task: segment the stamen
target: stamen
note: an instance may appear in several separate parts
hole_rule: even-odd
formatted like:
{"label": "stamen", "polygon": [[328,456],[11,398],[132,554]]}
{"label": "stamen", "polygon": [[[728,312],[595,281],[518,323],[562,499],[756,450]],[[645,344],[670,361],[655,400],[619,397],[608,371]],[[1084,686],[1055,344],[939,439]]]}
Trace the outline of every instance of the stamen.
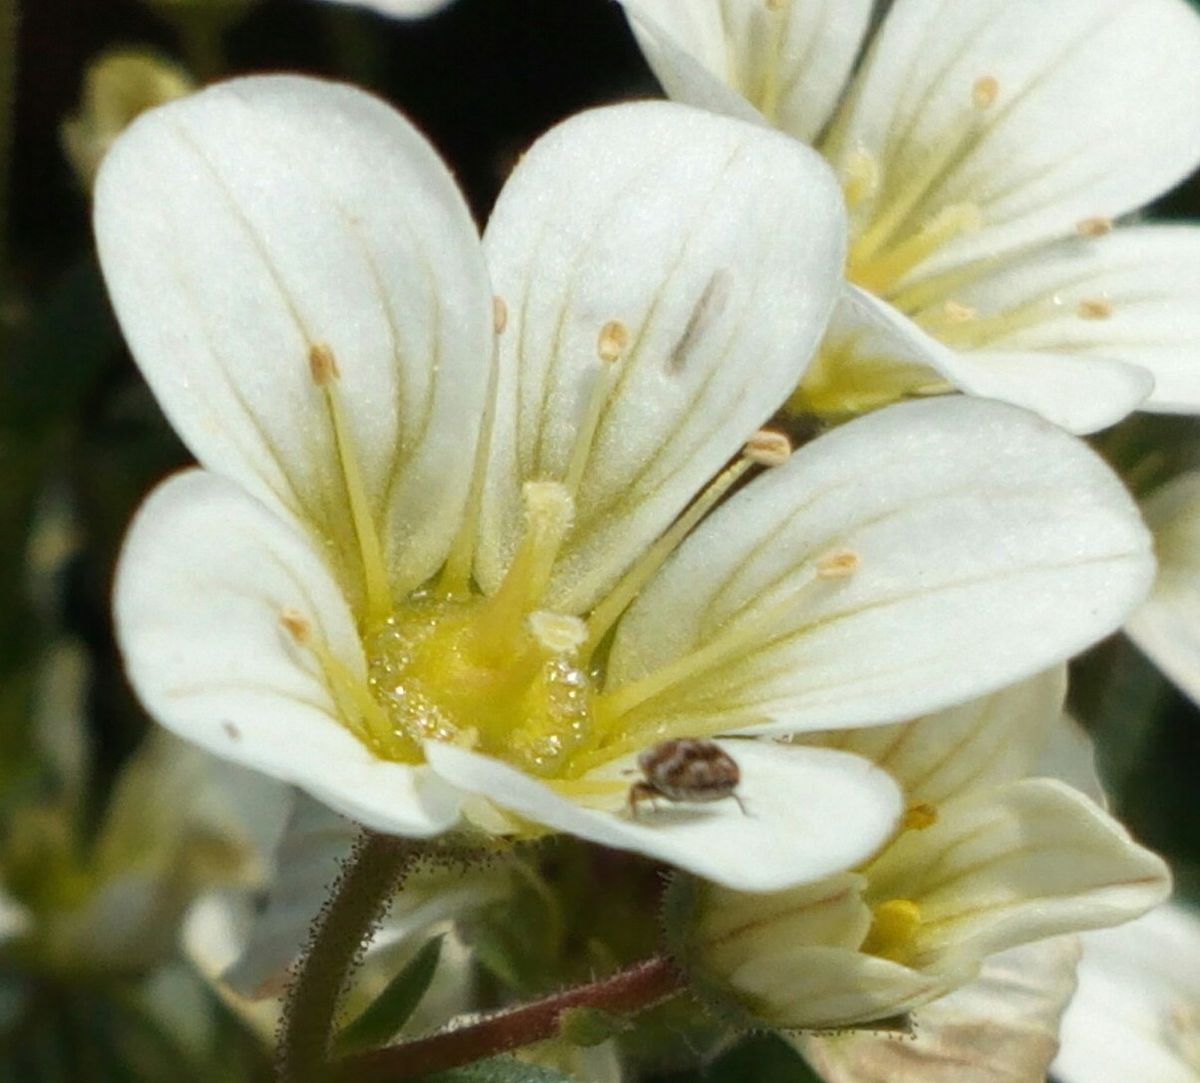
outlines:
{"label": "stamen", "polygon": [[573,653],[587,641],[587,625],[580,618],[544,610],[537,610],[529,615],[528,624],[531,632],[540,645],[552,654],[561,655]]}
{"label": "stamen", "polygon": [[903,962],[911,956],[913,943],[922,923],[920,907],[912,900],[899,898],[885,901],[874,908],[873,923],[860,949],[863,953],[897,962]]}
{"label": "stamen", "polygon": [[298,645],[311,653],[320,667],[326,684],[341,719],[355,736],[376,751],[391,735],[392,728],[386,712],[370,693],[369,689],[319,640],[312,636],[312,623],[299,610],[288,607],[279,614],[280,625]]}
{"label": "stamen", "polygon": [[938,338],[959,337],[966,326],[975,323],[979,317],[979,310],[951,298],[946,300],[940,305],[915,315],[913,320],[923,329]]}
{"label": "stamen", "polygon": [[585,415],[579,427],[577,438],[563,483],[567,492],[573,497],[578,492],[604,408],[610,396],[616,376],[617,363],[623,356],[629,344],[629,332],[627,326],[619,320],[613,319],[604,324],[598,336],[596,351],[602,367],[596,372]]}
{"label": "stamen", "polygon": [[1104,320],[1110,318],[1113,313],[1113,306],[1110,300],[1102,298],[1088,298],[1080,301],[1077,307],[1077,313],[1081,318],[1089,320]]}
{"label": "stamen", "polygon": [[481,659],[491,664],[499,664],[520,647],[519,642],[522,623],[541,598],[549,581],[555,559],[572,522],[575,502],[565,487],[557,482],[533,481],[524,483],[522,491],[526,522],[525,534],[510,567],[496,592],[486,603],[473,630],[472,640]]}
{"label": "stamen", "polygon": [[975,204],[963,203],[946,206],[910,237],[894,246],[883,255],[866,263],[860,263],[851,269],[851,277],[858,285],[877,293],[883,292],[945,243],[961,235],[977,231],[982,226],[982,214]]}
{"label": "stamen", "polygon": [[971,306],[966,305],[952,299],[944,301],[943,310],[946,316],[951,322],[960,323],[972,321],[978,317],[978,310]]}
{"label": "stamen", "polygon": [[1076,230],[1079,235],[1085,237],[1098,237],[1106,235],[1113,230],[1113,222],[1111,218],[1100,216],[1096,216],[1083,219],[1076,224]]}
{"label": "stamen", "polygon": [[337,365],[335,356],[327,345],[318,343],[310,347],[309,360],[312,379],[317,386],[324,388],[340,378],[340,371]]}
{"label": "stamen", "polygon": [[[772,20],[767,29],[769,40],[762,51],[763,71],[757,104],[762,115],[772,124],[777,121],[781,94],[781,61],[784,48],[783,35],[787,25],[787,21],[781,18]],[[773,14],[782,12],[789,0],[766,0],[767,11]]]}
{"label": "stamen", "polygon": [[311,633],[311,626],[307,619],[298,611],[287,607],[280,615],[280,624],[288,631],[298,644],[304,645],[308,643]]}
{"label": "stamen", "polygon": [[999,83],[994,75],[985,75],[976,80],[973,86],[971,98],[973,107],[979,110],[986,110],[996,103],[999,93]]}
{"label": "stamen", "polygon": [[742,457],[724,470],[708,487],[629,569],[592,612],[588,619],[589,636],[584,652],[585,657],[590,656],[615,622],[683,540],[746,472],[753,465],[775,466],[787,461],[792,448],[785,435],[768,430],[760,430],[744,445]]}
{"label": "stamen", "polygon": [[[819,561],[807,566],[790,592],[773,603],[766,605],[740,622],[735,619],[726,624],[722,632],[690,652],[631,682],[601,694],[596,701],[595,717],[599,728],[606,733],[611,733],[617,721],[651,699],[701,673],[707,673],[752,649],[767,628],[777,627],[811,587],[824,579],[820,572]],[[688,736],[707,736],[699,731]]]}
{"label": "stamen", "polygon": [[781,466],[788,461],[793,450],[789,438],[784,434],[770,429],[760,429],[745,443],[742,455],[755,464],[771,467]]}
{"label": "stamen", "polygon": [[909,806],[901,821],[901,830],[925,830],[938,822],[939,815],[936,805],[929,803],[918,803]]}
{"label": "stamen", "polygon": [[333,351],[324,342],[310,345],[309,363],[313,381],[325,394],[351,516],[360,551],[368,617],[371,622],[384,621],[391,611],[391,593],[380,541],[375,525],[361,469],[337,389],[340,372]]}
{"label": "stamen", "polygon": [[606,364],[612,364],[619,360],[627,347],[629,338],[628,328],[622,321],[613,319],[607,322],[602,328],[597,340],[597,354],[600,360]]}
{"label": "stamen", "polygon": [[915,386],[908,390],[907,394],[911,397],[937,397],[957,392],[957,388],[950,381],[932,381]]}
{"label": "stamen", "polygon": [[856,572],[860,565],[860,557],[856,552],[848,550],[839,550],[831,553],[819,559],[817,563],[817,576],[822,579],[833,579],[848,578]]}
{"label": "stamen", "polygon": [[[478,533],[487,460],[490,451],[494,423],[498,366],[496,362],[497,347],[494,348],[484,412],[476,446],[471,482],[461,524],[437,583],[438,591],[452,598],[462,598],[470,594],[470,580]],[[495,296],[493,307],[494,326],[507,323],[507,307],[502,298]],[[498,327],[497,336],[504,328]]]}
{"label": "stamen", "polygon": [[875,156],[863,147],[856,147],[847,157],[843,167],[843,193],[848,207],[853,210],[877,194],[881,180],[879,164]]}

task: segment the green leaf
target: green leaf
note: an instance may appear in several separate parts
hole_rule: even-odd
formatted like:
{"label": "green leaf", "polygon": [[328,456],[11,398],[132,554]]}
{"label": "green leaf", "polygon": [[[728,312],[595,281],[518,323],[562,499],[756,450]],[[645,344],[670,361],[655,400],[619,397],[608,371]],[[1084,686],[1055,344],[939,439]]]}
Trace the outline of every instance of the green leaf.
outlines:
{"label": "green leaf", "polygon": [[659,1077],[661,1083],[762,1083],[821,1083],[821,1079],[792,1044],[776,1034],[760,1033],[750,1035],[704,1066]]}
{"label": "green leaf", "polygon": [[584,1006],[566,1009],[559,1018],[560,1037],[571,1045],[586,1047],[595,1046],[613,1038],[629,1029],[633,1025],[627,1018],[602,1010]]}
{"label": "green leaf", "polygon": [[398,975],[391,980],[382,992],[358,1017],[339,1032],[334,1041],[336,1054],[343,1055],[380,1046],[392,1038],[410,1017],[429,987],[439,961],[443,937],[438,936],[425,943]]}
{"label": "green leaf", "polygon": [[502,1056],[480,1061],[467,1066],[423,1077],[421,1083],[577,1083],[576,1079],[557,1070],[531,1064],[512,1057]]}

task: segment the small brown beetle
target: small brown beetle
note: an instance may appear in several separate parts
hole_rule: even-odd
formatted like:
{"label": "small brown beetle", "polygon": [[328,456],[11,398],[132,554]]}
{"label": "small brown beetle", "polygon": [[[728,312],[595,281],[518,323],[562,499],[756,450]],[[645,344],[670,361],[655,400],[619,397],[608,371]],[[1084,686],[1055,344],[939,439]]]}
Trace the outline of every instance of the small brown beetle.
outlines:
{"label": "small brown beetle", "polygon": [[740,781],[740,770],[733,758],[712,741],[692,738],[678,738],[659,743],[642,752],[636,761],[644,777],[631,785],[628,797],[629,812],[637,819],[639,802],[659,798],[675,802],[710,802],[728,798],[735,800],[744,814],[747,809],[735,791]]}

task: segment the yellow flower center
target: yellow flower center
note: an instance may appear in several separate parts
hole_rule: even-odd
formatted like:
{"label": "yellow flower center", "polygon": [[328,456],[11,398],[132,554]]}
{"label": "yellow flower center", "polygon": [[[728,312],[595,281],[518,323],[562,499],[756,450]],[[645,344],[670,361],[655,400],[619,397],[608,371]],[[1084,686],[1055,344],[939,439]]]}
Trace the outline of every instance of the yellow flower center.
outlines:
{"label": "yellow flower center", "polygon": [[434,590],[416,594],[364,635],[370,694],[383,711],[368,721],[369,744],[380,757],[405,761],[419,761],[422,740],[449,741],[503,758],[530,772],[548,777],[563,775],[570,755],[581,748],[592,734],[591,713],[595,682],[578,659],[589,632],[579,618],[537,609],[555,557],[570,523],[572,500],[563,486],[552,482],[535,482],[525,486],[527,531],[501,587],[491,596],[457,596]]}
{"label": "yellow flower center", "polygon": [[[340,468],[350,530],[341,557],[343,580],[355,597],[365,676],[333,652],[317,631],[310,615],[291,607],[280,613],[281,628],[318,663],[342,723],[380,759],[418,764],[426,740],[452,743],[500,758],[574,793],[608,795],[627,789],[628,781],[581,779],[588,770],[658,741],[712,734],[679,729],[690,722],[662,723],[656,705],[696,675],[742,654],[761,623],[778,618],[771,609],[750,626],[731,628],[656,671],[612,689],[603,688],[602,648],[616,622],[685,537],[751,468],[781,466],[792,452],[786,436],[766,430],[755,433],[732,462],[628,569],[585,617],[546,610],[545,599],[556,563],[573,526],[575,503],[602,405],[630,339],[622,322],[610,319],[597,337],[598,370],[592,399],[580,425],[578,441],[561,480],[534,480],[523,485],[524,532],[502,581],[491,594],[482,594],[470,578],[477,520],[470,510],[439,577],[400,601],[393,597],[380,536],[339,390],[339,366],[327,345],[312,345],[308,359],[313,381],[325,398]],[[855,574],[858,554],[841,550],[819,555],[798,588]],[[507,309],[498,300],[494,309],[497,334],[504,330]],[[779,602],[780,613],[796,604],[791,594]]]}

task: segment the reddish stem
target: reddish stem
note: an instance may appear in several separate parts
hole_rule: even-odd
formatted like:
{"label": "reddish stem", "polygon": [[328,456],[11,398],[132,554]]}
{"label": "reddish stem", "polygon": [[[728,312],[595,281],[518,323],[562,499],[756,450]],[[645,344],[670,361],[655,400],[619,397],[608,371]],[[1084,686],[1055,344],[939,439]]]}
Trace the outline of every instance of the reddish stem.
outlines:
{"label": "reddish stem", "polygon": [[346,1083],[390,1083],[456,1067],[554,1037],[559,1033],[563,1012],[573,1008],[589,1008],[616,1014],[628,1014],[649,1008],[677,994],[684,986],[684,978],[669,958],[655,955],[601,980],[572,988],[536,1001],[497,1012],[471,1024],[436,1033],[427,1037],[348,1058],[334,1065],[334,1077]]}

